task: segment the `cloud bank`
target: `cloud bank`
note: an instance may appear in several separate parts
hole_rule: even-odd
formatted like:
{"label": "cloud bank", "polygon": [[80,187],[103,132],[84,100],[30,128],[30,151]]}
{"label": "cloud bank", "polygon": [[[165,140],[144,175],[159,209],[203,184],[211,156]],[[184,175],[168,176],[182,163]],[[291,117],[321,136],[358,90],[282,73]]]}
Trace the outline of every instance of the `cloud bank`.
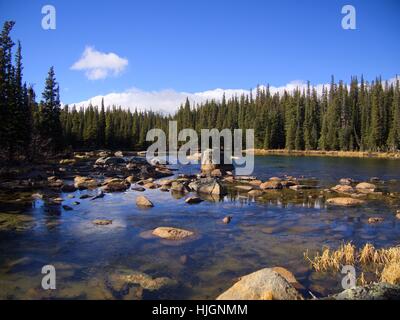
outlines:
{"label": "cloud bank", "polygon": [[116,76],[122,72],[126,68],[128,64],[128,60],[120,57],[114,53],[104,53],[96,50],[92,47],[89,46],[85,48],[80,59],[74,63],[71,67],[72,70],[85,71],[86,77],[90,80],[94,80],[105,79],[111,75]]}
{"label": "cloud bank", "polygon": [[[120,106],[126,109],[135,110],[150,110],[170,114],[175,112],[179,107],[188,98],[192,105],[205,102],[207,100],[213,100],[220,101],[225,93],[226,99],[236,96],[240,97],[243,94],[249,94],[251,90],[239,89],[223,89],[219,88],[212,90],[192,93],[188,92],[179,92],[174,90],[146,91],[135,88],[131,88],[123,92],[114,92],[93,97],[88,100],[70,104],[79,107],[86,107],[90,104],[100,106],[103,98],[106,106]],[[307,82],[300,80],[295,80],[283,86],[269,86],[271,94],[288,92],[292,92],[298,88],[301,90],[307,90]],[[313,85],[319,95],[321,94],[324,86],[329,87],[329,83]],[[396,82],[396,77],[388,80],[388,84]],[[265,86],[258,86],[261,88],[265,88]],[[255,93],[256,89],[251,92]]]}
{"label": "cloud bank", "polygon": [[[132,88],[122,92],[114,92],[93,97],[88,100],[70,104],[79,107],[85,107],[90,104],[99,106],[103,97],[106,106],[110,106],[114,105],[133,110],[137,107],[137,110],[151,110],[166,113],[174,113],[179,107],[188,98],[192,105],[210,100],[220,101],[225,93],[226,99],[236,96],[240,96],[243,94],[249,94],[251,90],[239,89],[223,89],[219,88],[212,90],[192,93],[188,92],[179,92],[171,89],[156,91],[146,91],[136,88]],[[269,86],[271,94],[282,93],[285,91],[292,91],[297,88],[304,89],[307,87],[307,83],[302,81],[294,81],[284,86],[279,87]],[[322,92],[323,85],[316,85],[317,91]],[[261,88],[265,88],[265,86],[258,86]]]}

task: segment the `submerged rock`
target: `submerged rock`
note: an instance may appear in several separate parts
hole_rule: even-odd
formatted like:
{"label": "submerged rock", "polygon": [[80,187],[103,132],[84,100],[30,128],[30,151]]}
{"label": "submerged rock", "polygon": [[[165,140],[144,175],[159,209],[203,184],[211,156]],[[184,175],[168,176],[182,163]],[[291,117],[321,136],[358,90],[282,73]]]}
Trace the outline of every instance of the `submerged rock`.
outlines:
{"label": "submerged rock", "polygon": [[146,290],[152,291],[159,290],[165,287],[173,286],[177,284],[177,282],[167,277],[163,277],[153,278],[146,274],[141,272],[133,271],[125,270],[127,271],[121,271],[113,274],[109,277],[109,281],[114,290],[120,291],[123,290],[126,284],[133,284],[138,285],[142,288]]}
{"label": "submerged rock", "polygon": [[154,229],[152,233],[154,235],[164,239],[171,240],[181,240],[191,236],[195,234],[191,231],[188,231],[188,230],[171,227],[159,227],[155,229]]}
{"label": "submerged rock", "polygon": [[231,222],[232,218],[232,216],[227,216],[223,218],[222,221],[224,224],[229,224]]}
{"label": "submerged rock", "polygon": [[239,281],[226,291],[216,298],[218,300],[303,300],[302,296],[282,275],[270,268],[265,268],[245,276],[241,277]]}
{"label": "submerged rock", "polygon": [[248,192],[249,195],[253,197],[258,197],[263,195],[263,192],[260,190],[252,190]]}
{"label": "submerged rock", "polygon": [[326,299],[335,300],[400,300],[400,286],[396,285],[392,285],[387,283],[382,282],[380,283],[376,283],[369,285],[364,286],[360,286],[353,288],[345,290],[342,292],[331,296]]}
{"label": "submerged rock", "polygon": [[151,207],[155,206],[153,204],[147,197],[143,196],[138,196],[136,199],[136,205],[139,207]]}
{"label": "submerged rock", "polygon": [[34,218],[30,216],[26,215],[18,214],[4,213],[0,213],[0,231],[25,231],[30,229],[34,227],[35,225]]}
{"label": "submerged rock", "polygon": [[359,199],[355,199],[350,197],[340,197],[336,198],[331,198],[326,201],[327,204],[339,206],[354,206],[361,205],[365,203],[365,201]]}
{"label": "submerged rock", "polygon": [[382,217],[371,217],[368,219],[368,223],[371,224],[379,223],[384,221],[384,218]]}
{"label": "submerged rock", "polygon": [[102,219],[97,219],[91,222],[94,224],[97,225],[107,225],[112,224],[112,220]]}
{"label": "submerged rock", "polygon": [[252,186],[244,185],[239,185],[234,187],[236,188],[234,189],[240,190],[238,191],[248,192],[254,189],[253,188]]}
{"label": "submerged rock", "polygon": [[186,199],[185,202],[189,204],[197,204],[203,201],[201,198],[197,197],[190,197]]}
{"label": "submerged rock", "polygon": [[61,191],[67,193],[74,192],[78,189],[73,185],[67,184],[64,184],[61,189]]}
{"label": "submerged rock", "polygon": [[134,186],[130,188],[132,189],[131,190],[140,192],[144,192],[145,190],[145,188],[143,187],[138,186]]}

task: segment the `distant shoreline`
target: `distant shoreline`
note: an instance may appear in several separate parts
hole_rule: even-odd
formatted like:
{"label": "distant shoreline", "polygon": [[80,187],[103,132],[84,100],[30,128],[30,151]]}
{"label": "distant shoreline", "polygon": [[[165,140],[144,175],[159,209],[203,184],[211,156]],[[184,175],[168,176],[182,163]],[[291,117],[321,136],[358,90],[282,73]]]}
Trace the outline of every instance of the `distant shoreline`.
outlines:
{"label": "distant shoreline", "polygon": [[349,157],[358,158],[370,158],[393,159],[400,159],[400,152],[379,152],[357,151],[332,151],[310,150],[298,150],[276,149],[247,149],[246,152],[253,153],[256,155],[271,155],[294,156],[307,156],[328,157],[332,157],[351,158]]}

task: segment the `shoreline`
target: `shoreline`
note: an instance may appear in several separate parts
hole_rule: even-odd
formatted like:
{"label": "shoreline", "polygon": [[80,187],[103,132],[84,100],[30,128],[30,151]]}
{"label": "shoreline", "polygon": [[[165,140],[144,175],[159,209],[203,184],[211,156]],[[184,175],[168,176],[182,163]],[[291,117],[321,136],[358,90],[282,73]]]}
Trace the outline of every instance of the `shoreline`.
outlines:
{"label": "shoreline", "polygon": [[310,150],[298,150],[276,149],[248,149],[244,152],[253,153],[257,156],[266,155],[294,156],[304,156],[327,157],[354,158],[360,158],[395,159],[400,159],[400,152],[380,152],[358,151],[332,151]]}

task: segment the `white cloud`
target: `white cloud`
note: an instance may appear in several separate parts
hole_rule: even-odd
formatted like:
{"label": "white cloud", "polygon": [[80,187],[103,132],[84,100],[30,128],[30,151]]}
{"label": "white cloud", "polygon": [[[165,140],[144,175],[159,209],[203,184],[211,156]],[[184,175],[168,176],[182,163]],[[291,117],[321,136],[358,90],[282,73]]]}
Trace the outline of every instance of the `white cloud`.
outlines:
{"label": "white cloud", "polygon": [[115,76],[121,73],[126,68],[128,64],[128,60],[120,57],[114,53],[104,53],[96,50],[92,47],[89,46],[85,48],[80,59],[71,66],[71,70],[77,70],[84,71],[87,78],[91,80],[95,80],[104,79],[111,75]]}

